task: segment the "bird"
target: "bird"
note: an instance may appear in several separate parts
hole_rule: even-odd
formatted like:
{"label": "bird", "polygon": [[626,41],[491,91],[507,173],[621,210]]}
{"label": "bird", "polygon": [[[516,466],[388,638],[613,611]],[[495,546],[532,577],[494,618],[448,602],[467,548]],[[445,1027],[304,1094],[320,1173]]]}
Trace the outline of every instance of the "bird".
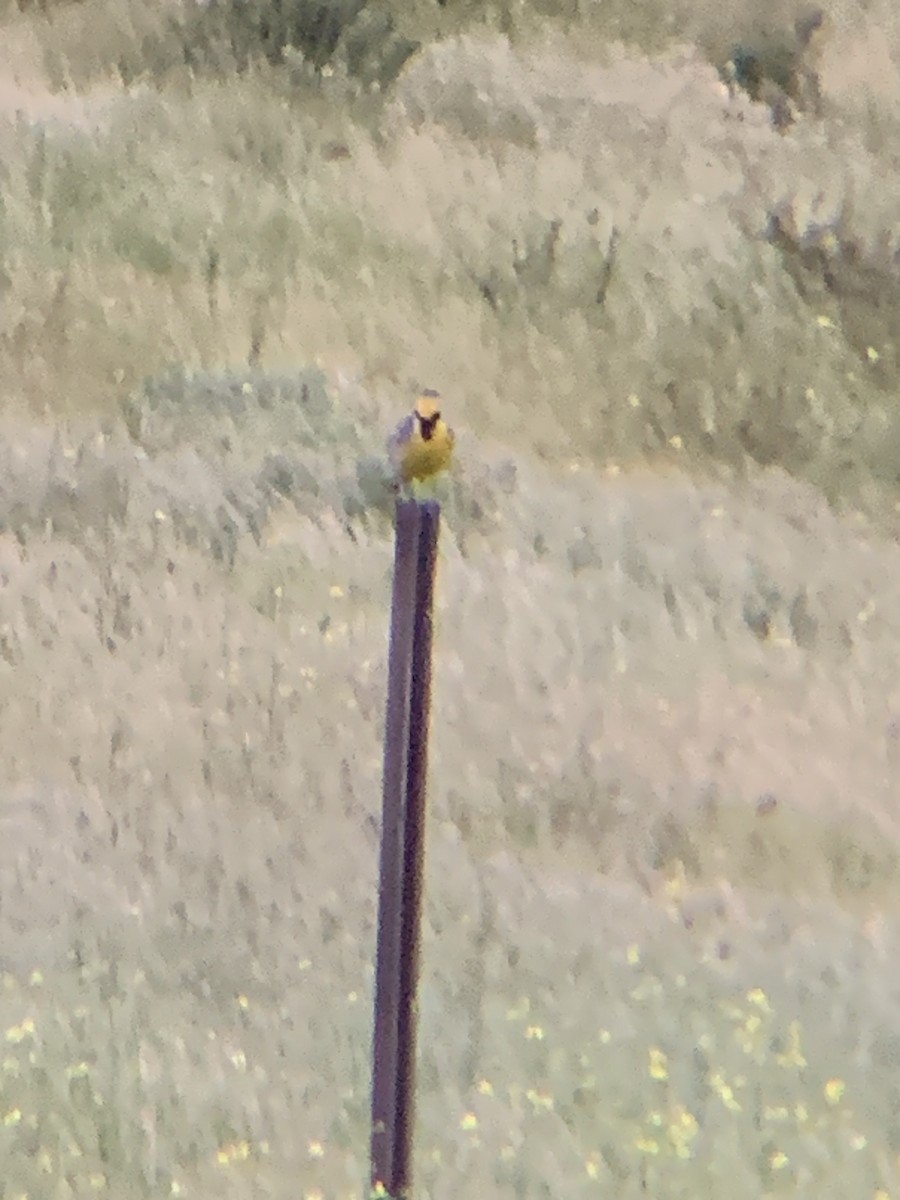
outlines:
{"label": "bird", "polygon": [[450,466],[456,437],[441,415],[440,394],[432,389],[425,389],[419,396],[412,411],[398,425],[388,440],[388,450],[396,487],[404,486],[411,487],[418,481],[429,479]]}

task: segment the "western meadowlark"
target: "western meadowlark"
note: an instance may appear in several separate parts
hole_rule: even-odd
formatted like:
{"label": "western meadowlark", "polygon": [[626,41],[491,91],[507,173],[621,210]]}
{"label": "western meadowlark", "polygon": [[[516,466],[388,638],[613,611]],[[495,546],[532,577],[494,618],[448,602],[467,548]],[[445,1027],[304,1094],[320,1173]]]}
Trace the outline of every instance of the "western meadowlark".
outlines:
{"label": "western meadowlark", "polygon": [[440,415],[440,394],[427,388],[419,397],[411,413],[400,422],[388,441],[388,449],[397,484],[407,485],[432,477],[449,466],[455,441],[454,434]]}

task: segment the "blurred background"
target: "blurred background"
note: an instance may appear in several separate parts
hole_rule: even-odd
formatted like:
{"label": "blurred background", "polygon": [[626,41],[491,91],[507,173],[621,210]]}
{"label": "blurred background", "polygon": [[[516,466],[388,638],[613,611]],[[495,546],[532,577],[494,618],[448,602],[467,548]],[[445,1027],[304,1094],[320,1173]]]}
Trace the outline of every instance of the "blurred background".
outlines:
{"label": "blurred background", "polygon": [[458,438],[458,463],[444,481],[421,1006],[417,1196],[439,1198],[897,1197],[900,1192],[897,770],[900,765],[900,268],[900,13],[892,3],[661,0],[0,0],[0,1157],[3,1197],[352,1198],[366,1192],[381,751],[393,530],[383,479],[383,439],[422,386],[439,389]]}

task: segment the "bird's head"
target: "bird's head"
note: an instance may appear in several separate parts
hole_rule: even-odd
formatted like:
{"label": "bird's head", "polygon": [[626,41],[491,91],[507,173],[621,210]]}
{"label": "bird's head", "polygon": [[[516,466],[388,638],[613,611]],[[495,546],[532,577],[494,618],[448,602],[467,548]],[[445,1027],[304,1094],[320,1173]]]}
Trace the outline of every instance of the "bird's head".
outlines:
{"label": "bird's head", "polygon": [[414,412],[423,440],[430,440],[437,424],[441,417],[439,393],[431,389],[427,389],[422,392],[417,401]]}

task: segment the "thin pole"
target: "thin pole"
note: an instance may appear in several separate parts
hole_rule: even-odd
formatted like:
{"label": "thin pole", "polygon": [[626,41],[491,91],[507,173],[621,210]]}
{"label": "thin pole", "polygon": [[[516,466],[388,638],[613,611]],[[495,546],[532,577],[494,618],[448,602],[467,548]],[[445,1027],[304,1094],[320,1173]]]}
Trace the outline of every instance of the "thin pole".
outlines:
{"label": "thin pole", "polygon": [[429,723],[431,694],[434,584],[436,571],[440,508],[435,501],[422,504],[418,544],[418,561],[408,735],[408,750],[406,784],[406,813],[404,831],[404,862],[398,1024],[398,1071],[396,1101],[396,1123],[392,1195],[407,1196],[411,1184],[411,1169],[415,1100],[415,1077],[418,1006],[417,995],[419,973],[424,864]]}
{"label": "thin pole", "polygon": [[421,508],[415,501],[402,501],[396,505],[396,531],[383,772],[383,799],[373,1051],[371,1173],[373,1188],[380,1185],[393,1195],[398,1067],[398,1013],[400,1005],[405,797],[409,739],[409,710],[417,580],[417,562]]}

